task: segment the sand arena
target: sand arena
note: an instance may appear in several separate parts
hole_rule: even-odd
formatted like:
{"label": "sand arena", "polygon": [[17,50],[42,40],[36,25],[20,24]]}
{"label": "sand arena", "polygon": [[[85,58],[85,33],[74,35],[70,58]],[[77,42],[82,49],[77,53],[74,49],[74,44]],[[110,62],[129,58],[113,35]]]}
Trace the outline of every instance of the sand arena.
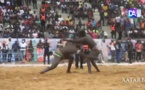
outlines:
{"label": "sand arena", "polygon": [[[59,67],[54,70],[42,75],[38,73],[45,68],[45,66],[41,67],[37,66],[35,67],[31,66],[19,67],[18,66],[16,67],[10,66],[12,67],[5,67],[1,66],[0,69],[0,90],[145,90],[145,65],[130,65],[132,66],[126,65],[100,66],[99,67],[101,71],[100,73],[99,73],[94,70],[94,68],[91,70],[93,71],[92,74],[88,74],[87,72],[87,68],[86,66],[83,70],[81,69],[75,69],[75,67],[73,66],[71,71],[73,72],[69,74],[66,73],[66,70],[67,66],[65,65],[66,66]],[[144,81],[137,81],[131,82],[131,79],[129,78],[135,78],[133,79],[140,78],[144,78]]]}

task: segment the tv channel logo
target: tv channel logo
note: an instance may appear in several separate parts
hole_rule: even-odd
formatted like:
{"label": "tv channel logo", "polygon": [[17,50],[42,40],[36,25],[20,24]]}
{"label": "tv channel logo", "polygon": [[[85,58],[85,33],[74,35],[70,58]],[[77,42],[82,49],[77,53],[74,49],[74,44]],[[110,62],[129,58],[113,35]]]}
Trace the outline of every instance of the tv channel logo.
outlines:
{"label": "tv channel logo", "polygon": [[137,9],[128,9],[127,12],[128,18],[137,18]]}

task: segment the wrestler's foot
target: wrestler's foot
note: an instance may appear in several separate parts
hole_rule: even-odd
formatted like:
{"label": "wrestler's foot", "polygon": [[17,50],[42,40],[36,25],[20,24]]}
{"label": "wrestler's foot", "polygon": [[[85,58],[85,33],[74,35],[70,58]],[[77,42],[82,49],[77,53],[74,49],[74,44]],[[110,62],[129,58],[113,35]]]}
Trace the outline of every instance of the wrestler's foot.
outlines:
{"label": "wrestler's foot", "polygon": [[71,71],[67,71],[67,73],[71,73]]}
{"label": "wrestler's foot", "polygon": [[80,69],[83,69],[83,67],[80,67]]}
{"label": "wrestler's foot", "polygon": [[46,72],[41,71],[40,74],[44,74]]}
{"label": "wrestler's foot", "polygon": [[91,74],[91,72],[88,72],[88,74]]}
{"label": "wrestler's foot", "polygon": [[100,72],[100,70],[97,70],[97,72]]}

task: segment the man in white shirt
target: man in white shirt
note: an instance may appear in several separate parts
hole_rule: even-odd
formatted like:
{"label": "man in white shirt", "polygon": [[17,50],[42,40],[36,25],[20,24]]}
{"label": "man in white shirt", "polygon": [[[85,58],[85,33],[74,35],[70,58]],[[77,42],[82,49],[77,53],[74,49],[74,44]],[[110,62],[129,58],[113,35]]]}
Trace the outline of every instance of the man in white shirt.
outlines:
{"label": "man in white shirt", "polygon": [[22,9],[19,10],[20,15],[22,15],[24,12],[24,10]]}
{"label": "man in white shirt", "polygon": [[33,38],[37,38],[38,36],[38,34],[35,30],[32,34]]}
{"label": "man in white shirt", "polygon": [[115,47],[115,43],[112,39],[109,46],[110,47],[111,53],[111,61],[114,62],[115,62],[115,58],[116,54],[115,56],[116,51]]}
{"label": "man in white shirt", "polygon": [[20,50],[21,54],[20,59],[23,60],[25,58],[27,45],[25,39],[22,39],[21,43],[20,44],[20,48],[21,46]]}
{"label": "man in white shirt", "polygon": [[121,20],[120,16],[119,16],[115,18],[116,22],[116,27],[118,28],[120,25],[120,18]]}
{"label": "man in white shirt", "polygon": [[6,11],[6,9],[4,8],[3,7],[2,11],[5,17]]}
{"label": "man in white shirt", "polygon": [[22,23],[20,26],[21,32],[23,32],[23,30],[25,27]]}
{"label": "man in white shirt", "polygon": [[59,23],[64,20],[62,16],[60,15],[58,19]]}
{"label": "man in white shirt", "polygon": [[72,29],[70,30],[69,31],[69,38],[74,38],[75,31]]}

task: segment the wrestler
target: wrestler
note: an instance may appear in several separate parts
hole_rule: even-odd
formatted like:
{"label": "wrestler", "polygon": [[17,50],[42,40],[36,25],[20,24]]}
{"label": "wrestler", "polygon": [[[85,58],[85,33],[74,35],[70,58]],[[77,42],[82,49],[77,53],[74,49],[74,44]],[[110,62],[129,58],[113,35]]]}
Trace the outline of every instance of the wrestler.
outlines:
{"label": "wrestler", "polygon": [[66,46],[55,51],[54,56],[54,61],[53,61],[51,66],[49,67],[48,67],[39,73],[41,73],[42,74],[48,71],[55,69],[58,65],[62,59],[68,59],[69,61],[68,66],[67,73],[70,73],[71,66],[73,62],[73,58],[74,60],[73,55],[75,52],[76,54],[79,49],[79,45],[78,44],[76,45],[72,44],[74,43],[67,42]]}
{"label": "wrestler", "polygon": [[72,40],[66,40],[69,42],[76,43],[80,43],[84,45],[88,45],[88,47],[90,50],[90,52],[86,54],[80,53],[80,55],[87,59],[88,59],[87,62],[88,68],[88,72],[91,73],[91,63],[93,65],[97,72],[101,72],[100,71],[96,64],[94,60],[98,59],[98,57],[97,59],[98,55],[102,52],[96,48],[96,43],[95,42],[90,35],[86,34],[84,30],[80,30],[82,31],[79,31],[77,35],[79,38]]}

